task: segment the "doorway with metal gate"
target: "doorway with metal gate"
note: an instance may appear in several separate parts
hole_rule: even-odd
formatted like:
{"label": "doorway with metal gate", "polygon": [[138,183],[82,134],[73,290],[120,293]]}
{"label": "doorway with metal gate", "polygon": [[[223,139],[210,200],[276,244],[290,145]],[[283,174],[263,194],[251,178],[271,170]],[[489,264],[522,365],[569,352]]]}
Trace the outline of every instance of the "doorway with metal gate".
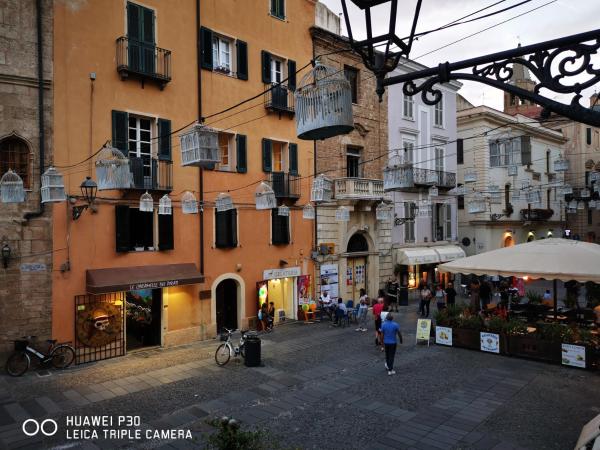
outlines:
{"label": "doorway with metal gate", "polygon": [[126,349],[129,351],[145,347],[156,346],[161,345],[162,299],[162,289],[145,289],[141,290],[126,291]]}

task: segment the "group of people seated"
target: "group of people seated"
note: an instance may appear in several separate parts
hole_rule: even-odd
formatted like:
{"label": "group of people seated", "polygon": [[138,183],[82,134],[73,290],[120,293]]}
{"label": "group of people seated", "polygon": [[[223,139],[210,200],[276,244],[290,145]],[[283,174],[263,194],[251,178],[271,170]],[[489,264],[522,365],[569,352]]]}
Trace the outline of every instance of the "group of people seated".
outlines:
{"label": "group of people seated", "polygon": [[[329,296],[329,292],[323,290],[319,303],[320,305],[321,319],[322,321],[324,315],[327,315],[334,325],[341,325],[343,320],[348,320],[350,314],[356,314],[357,319],[361,319],[361,313],[364,312],[365,318],[368,305],[368,298],[364,289],[360,289],[360,303],[355,309],[353,300],[349,300],[346,304],[341,297],[335,301]],[[356,331],[362,331],[361,327]]]}

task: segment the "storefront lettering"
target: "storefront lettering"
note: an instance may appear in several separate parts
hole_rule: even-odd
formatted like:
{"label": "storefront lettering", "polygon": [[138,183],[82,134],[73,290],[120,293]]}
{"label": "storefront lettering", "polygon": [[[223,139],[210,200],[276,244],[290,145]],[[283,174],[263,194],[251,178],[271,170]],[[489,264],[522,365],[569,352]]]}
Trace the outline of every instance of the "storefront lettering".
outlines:
{"label": "storefront lettering", "polygon": [[147,282],[133,284],[129,286],[129,290],[155,289],[170,287],[179,285],[179,280],[167,280],[169,281]]}
{"label": "storefront lettering", "polygon": [[290,267],[292,268],[274,269],[268,269],[263,272],[263,279],[266,280],[280,278],[293,277],[297,277],[301,275],[301,267]]}
{"label": "storefront lettering", "polygon": [[20,271],[23,272],[43,272],[47,271],[47,267],[46,264],[40,263],[22,263],[20,267]]}

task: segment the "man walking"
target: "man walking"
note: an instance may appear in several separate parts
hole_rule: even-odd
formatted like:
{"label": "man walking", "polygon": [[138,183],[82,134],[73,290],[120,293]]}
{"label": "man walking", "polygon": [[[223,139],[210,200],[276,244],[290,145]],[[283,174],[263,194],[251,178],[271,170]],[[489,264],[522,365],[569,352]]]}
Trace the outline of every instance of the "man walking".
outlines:
{"label": "man walking", "polygon": [[397,344],[397,336],[399,340],[402,344],[402,337],[398,323],[394,321],[391,313],[388,313],[383,324],[381,326],[381,330],[383,337],[383,341],[385,350],[386,360],[385,366],[388,372],[388,375],[393,375],[396,373],[393,368]]}

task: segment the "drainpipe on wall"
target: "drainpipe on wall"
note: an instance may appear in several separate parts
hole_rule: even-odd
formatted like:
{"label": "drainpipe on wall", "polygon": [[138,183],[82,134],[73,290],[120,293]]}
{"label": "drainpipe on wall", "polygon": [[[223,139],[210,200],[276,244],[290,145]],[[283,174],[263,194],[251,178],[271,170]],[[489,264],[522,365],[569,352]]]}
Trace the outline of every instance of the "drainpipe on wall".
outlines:
{"label": "drainpipe on wall", "polygon": [[[197,68],[198,72],[197,83],[198,99],[197,97],[198,107],[198,121],[202,123],[202,95],[201,80],[202,76],[201,61],[201,35],[200,28],[201,24],[200,19],[200,0],[196,0],[196,19],[197,41]],[[204,274],[204,203],[203,180],[203,168],[199,166],[199,181],[200,203],[199,219],[200,231],[200,244],[199,248],[200,254],[200,273]]]}
{"label": "drainpipe on wall", "polygon": [[37,45],[38,99],[38,114],[39,154],[39,172],[40,188],[40,205],[38,211],[26,213],[24,217],[25,221],[39,217],[44,213],[44,205],[41,201],[41,177],[45,170],[45,139],[44,116],[44,93],[43,70],[43,42],[42,19],[42,0],[36,0],[36,5]]}

